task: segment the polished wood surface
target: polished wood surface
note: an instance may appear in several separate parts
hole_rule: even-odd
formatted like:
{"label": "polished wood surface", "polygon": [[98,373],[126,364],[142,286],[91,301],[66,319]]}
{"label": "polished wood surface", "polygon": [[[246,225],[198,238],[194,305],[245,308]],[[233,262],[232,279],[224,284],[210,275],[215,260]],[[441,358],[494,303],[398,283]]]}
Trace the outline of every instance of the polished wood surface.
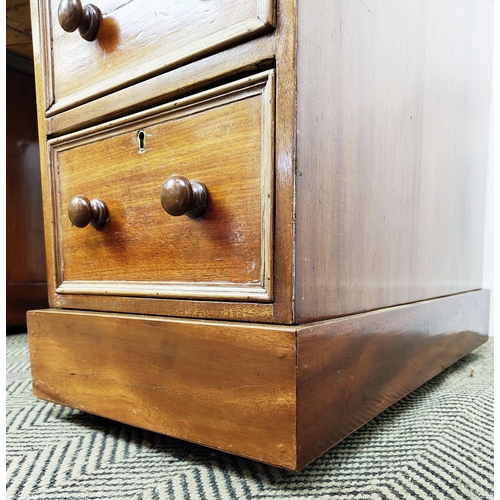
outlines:
{"label": "polished wood surface", "polygon": [[[48,117],[46,121],[46,133],[50,136],[71,132],[120,117],[183,97],[221,84],[247,74],[253,74],[273,67],[275,54],[275,41],[273,35],[267,35],[244,44],[209,56],[159,75],[115,91],[111,93]],[[39,45],[36,44],[38,60],[42,55]],[[42,95],[48,94],[45,88]]]}
{"label": "polished wood surface", "polygon": [[34,82],[34,77],[7,69],[6,74],[6,124],[5,137],[6,195],[5,212],[6,228],[6,320],[8,325],[22,324],[26,323],[25,313],[28,309],[48,307],[42,209],[42,194],[40,182],[40,164],[39,157]]}
{"label": "polished wood surface", "polygon": [[29,312],[29,340],[34,393],[37,397],[144,428],[269,463],[287,469],[298,470],[396,401],[486,340],[489,294],[483,290],[304,326],[287,326],[207,321],[57,310]]}
{"label": "polished wood surface", "polygon": [[359,2],[343,1],[332,3],[317,1],[298,3],[297,104],[297,207],[295,320],[302,322],[343,315],[481,288],[484,208],[492,62],[492,2],[399,0]]}
{"label": "polished wood surface", "polygon": [[[260,75],[134,116],[121,121],[50,141],[54,202],[57,208],[56,217],[57,292],[162,297],[183,297],[265,301],[272,300],[272,248],[273,150],[272,141],[274,88],[272,71]],[[160,198],[163,182],[170,172],[204,182],[210,194],[210,202],[204,214],[194,219],[170,216],[163,210]],[[110,220],[99,230],[75,228],[65,210],[77,193],[101,199],[106,203]],[[140,132],[145,133],[144,151],[140,150],[137,137]]]}
{"label": "polished wood surface", "polygon": [[295,337],[292,329],[233,323],[203,322],[124,315],[95,314],[57,310],[29,312],[29,342],[34,394],[38,397],[130,424],[288,468],[293,468],[295,459]]}
{"label": "polished wood surface", "polygon": [[277,2],[277,9],[280,16],[277,24],[276,33],[277,46],[276,51],[276,117],[275,140],[276,161],[275,168],[276,187],[275,192],[275,246],[274,250],[275,260],[274,274],[275,280],[274,308],[272,321],[276,323],[293,323],[295,292],[295,242],[296,208],[295,180],[296,170],[296,138],[297,134],[296,121],[296,69],[297,31],[297,10],[296,0],[283,0]]}
{"label": "polished wood surface", "polygon": [[[240,69],[246,73],[255,71],[269,65],[274,53],[274,41],[268,37],[251,41],[242,46],[214,55],[125,89],[96,101],[48,118],[43,115],[49,94],[44,77],[44,69],[48,63],[41,44],[43,27],[36,5],[33,4],[32,12],[34,37],[35,69],[38,100],[39,135],[58,135],[63,130],[69,131],[78,129],[78,123],[87,124],[101,123],[103,117],[129,116],[131,110],[149,108],[148,103],[157,104],[194,89],[198,90],[214,82],[220,83],[239,74]],[[49,303],[51,307],[100,311],[126,311],[130,313],[198,318],[207,318],[240,321],[245,318],[254,321],[291,323],[290,297],[292,297],[292,250],[285,245],[277,245],[275,265],[280,277],[280,282],[275,284],[275,299],[273,303],[245,303],[214,300],[156,299],[137,297],[71,294],[56,293],[56,255],[54,251],[55,234],[52,219],[53,210],[47,146],[47,142],[40,142],[42,164],[42,186],[45,200],[44,219],[48,273],[50,277],[48,284]],[[289,167],[293,161],[293,148],[289,148],[277,154],[276,184],[280,191],[275,196],[283,203],[277,212],[282,219],[276,221],[277,241],[288,242],[292,229],[289,215],[293,213],[292,200],[286,195],[294,186]],[[293,95],[284,83],[278,83],[277,92],[288,98],[275,107],[280,120],[276,124],[276,131],[291,130],[294,117],[293,102],[287,99]],[[281,50],[283,63],[293,55],[292,23],[281,23],[276,31],[282,38],[289,41]],[[291,4],[282,0],[278,0],[280,12],[292,14]],[[274,136],[272,128],[268,133],[273,144]],[[278,144],[288,144],[284,136]],[[133,105],[134,95],[138,105]]]}
{"label": "polished wood surface", "polygon": [[101,0],[96,3],[103,15],[96,38],[92,43],[65,31],[60,27],[57,15],[59,0],[40,3],[41,23],[46,28],[42,31],[44,52],[47,62],[45,80],[52,83],[53,94],[47,103],[50,107],[49,114],[53,114],[114,90],[162,72],[262,33],[272,30],[275,22],[274,3],[270,0],[244,0],[216,2],[200,2],[196,0],[186,0],[182,2],[159,1],[145,4],[137,0],[122,2],[118,0]]}
{"label": "polished wood surface", "polygon": [[299,328],[297,339],[298,368],[297,377],[297,425],[298,469],[303,467],[392,404],[486,341],[488,336],[489,291],[478,291],[390,308]]}
{"label": "polished wood surface", "polygon": [[[141,297],[136,295],[132,297],[112,295],[95,295],[78,291],[66,293],[49,294],[49,303],[51,307],[97,311],[120,312],[126,311],[131,314],[152,315],[167,315],[173,317],[179,317],[235,321],[247,321],[279,324],[277,315],[284,309],[277,309],[274,302],[240,302],[233,299],[229,300],[217,299],[212,297],[208,300],[201,300],[189,297],[182,299],[167,297],[156,298],[152,297]],[[208,290],[204,289],[200,291],[205,294]],[[291,324],[286,321],[281,324]],[[85,288],[90,288],[87,284]]]}

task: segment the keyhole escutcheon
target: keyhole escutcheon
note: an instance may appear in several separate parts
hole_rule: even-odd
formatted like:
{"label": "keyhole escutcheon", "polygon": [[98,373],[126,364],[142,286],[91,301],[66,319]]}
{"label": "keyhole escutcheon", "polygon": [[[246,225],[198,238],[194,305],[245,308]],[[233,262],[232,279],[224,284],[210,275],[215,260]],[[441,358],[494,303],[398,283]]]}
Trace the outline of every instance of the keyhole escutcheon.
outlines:
{"label": "keyhole escutcheon", "polygon": [[145,141],[146,135],[144,131],[145,130],[139,130],[137,134],[137,137],[138,153],[141,153],[140,154],[145,152]]}

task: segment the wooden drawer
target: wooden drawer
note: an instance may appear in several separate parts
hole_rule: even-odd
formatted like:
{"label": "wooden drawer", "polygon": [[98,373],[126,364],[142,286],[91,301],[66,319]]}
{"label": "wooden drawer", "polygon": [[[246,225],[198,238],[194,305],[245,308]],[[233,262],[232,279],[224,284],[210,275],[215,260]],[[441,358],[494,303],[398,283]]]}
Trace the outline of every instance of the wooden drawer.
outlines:
{"label": "wooden drawer", "polygon": [[[262,302],[272,301],[273,184],[274,74],[269,71],[264,73],[107,124],[49,141],[49,157],[55,237],[56,293],[239,300]],[[163,184],[173,174],[179,174],[190,180],[198,180],[205,184],[209,194],[208,206],[202,217],[171,216],[163,209],[160,197]],[[89,225],[83,228],[74,227],[68,217],[68,204],[77,195],[101,199],[107,206],[110,220],[99,230]]]}
{"label": "wooden drawer", "polygon": [[181,65],[241,41],[274,29],[274,0],[230,0],[215,1],[189,0],[177,1],[167,0],[150,2],[111,0],[98,0],[94,2],[102,14],[96,38],[88,42],[80,36],[78,29],[71,33],[64,31],[58,19],[59,0],[40,2],[40,18],[43,53],[43,59],[47,61],[45,80],[48,89],[46,107],[48,116],[114,90]]}

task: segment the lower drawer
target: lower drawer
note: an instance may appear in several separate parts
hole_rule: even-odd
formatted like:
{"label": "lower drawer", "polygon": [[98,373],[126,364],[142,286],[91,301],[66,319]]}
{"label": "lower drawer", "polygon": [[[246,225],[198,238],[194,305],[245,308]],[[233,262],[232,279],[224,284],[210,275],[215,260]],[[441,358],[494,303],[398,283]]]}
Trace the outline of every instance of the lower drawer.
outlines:
{"label": "lower drawer", "polygon": [[[274,72],[269,71],[103,125],[49,140],[49,158],[51,205],[54,227],[55,293],[60,294],[269,302],[273,300],[274,108]],[[194,186],[197,180],[206,190],[206,210],[191,217],[188,209],[171,214],[163,205],[166,194],[176,201],[188,201],[187,191],[179,193],[179,185],[166,183],[175,177]],[[103,200],[108,220],[97,229],[90,217],[91,210],[84,205],[85,200]]]}

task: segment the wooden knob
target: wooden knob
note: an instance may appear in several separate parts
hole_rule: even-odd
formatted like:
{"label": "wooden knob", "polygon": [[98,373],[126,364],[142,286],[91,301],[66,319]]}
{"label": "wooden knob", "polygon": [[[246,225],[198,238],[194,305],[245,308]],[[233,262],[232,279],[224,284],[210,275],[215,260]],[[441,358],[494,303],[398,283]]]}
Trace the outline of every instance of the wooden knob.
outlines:
{"label": "wooden knob", "polygon": [[102,13],[99,8],[92,4],[88,4],[82,7],[80,0],[61,0],[58,10],[59,23],[64,30],[68,32],[73,32],[78,28],[80,34],[85,40],[90,41],[94,40],[97,34]]}
{"label": "wooden knob", "polygon": [[101,200],[97,198],[90,200],[82,195],[78,195],[70,201],[68,209],[68,215],[73,225],[80,228],[86,227],[90,223],[94,228],[99,229],[108,221],[108,212],[106,204]]}
{"label": "wooden knob", "polygon": [[195,180],[190,181],[181,175],[172,175],[167,179],[162,188],[161,193],[161,202],[163,207],[167,213],[173,216],[180,216],[185,214],[192,218],[200,217],[206,209],[208,202],[208,190],[204,184]]}

